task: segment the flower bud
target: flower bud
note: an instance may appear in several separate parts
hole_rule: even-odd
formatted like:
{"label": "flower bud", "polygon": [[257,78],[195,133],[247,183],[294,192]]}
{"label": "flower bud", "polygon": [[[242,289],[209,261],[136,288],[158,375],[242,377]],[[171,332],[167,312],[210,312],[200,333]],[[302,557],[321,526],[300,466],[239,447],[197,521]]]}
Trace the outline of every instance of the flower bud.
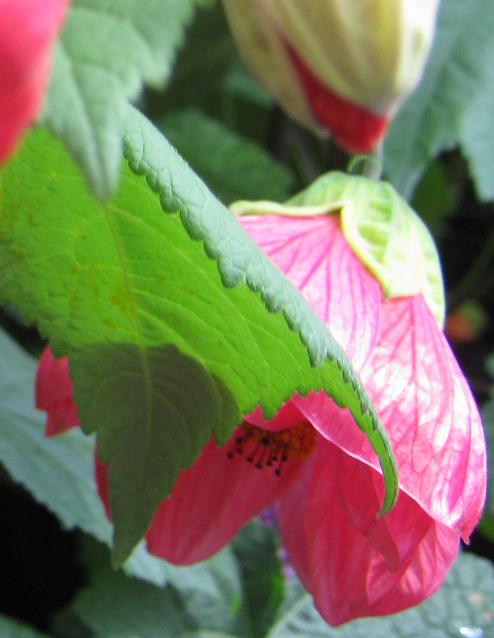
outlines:
{"label": "flower bud", "polygon": [[361,0],[355,3],[344,0],[223,0],[231,27],[247,66],[257,78],[275,97],[289,114],[304,124],[318,131],[328,131],[343,147],[353,152],[368,152],[380,141],[393,114],[420,79],[433,37],[439,0]]}

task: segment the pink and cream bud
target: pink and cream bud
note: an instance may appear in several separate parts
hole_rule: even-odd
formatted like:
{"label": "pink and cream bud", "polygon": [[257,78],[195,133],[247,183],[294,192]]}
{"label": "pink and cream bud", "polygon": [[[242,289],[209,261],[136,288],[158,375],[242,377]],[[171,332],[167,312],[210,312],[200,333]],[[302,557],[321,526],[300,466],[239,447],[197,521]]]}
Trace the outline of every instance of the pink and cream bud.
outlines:
{"label": "pink and cream bud", "polygon": [[400,105],[420,80],[433,38],[439,0],[362,0],[358,2],[343,0],[309,0],[302,2],[291,0],[223,0],[231,27],[247,66],[257,78],[274,96],[291,116],[313,129],[329,132],[346,149],[357,152],[366,152],[372,149],[384,135],[390,120]]}

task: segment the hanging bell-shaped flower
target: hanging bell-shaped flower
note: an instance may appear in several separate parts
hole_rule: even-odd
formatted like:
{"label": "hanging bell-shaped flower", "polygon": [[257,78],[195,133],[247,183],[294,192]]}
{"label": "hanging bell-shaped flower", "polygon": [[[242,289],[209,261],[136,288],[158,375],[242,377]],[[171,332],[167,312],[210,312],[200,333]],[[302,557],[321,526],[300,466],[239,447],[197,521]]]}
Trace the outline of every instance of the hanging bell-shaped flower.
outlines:
{"label": "hanging bell-shaped flower", "polygon": [[[326,621],[335,626],[359,617],[391,614],[416,605],[439,588],[459,551],[461,538],[467,541],[482,514],[486,487],[486,449],[480,417],[471,392],[443,333],[444,295],[439,261],[433,241],[421,220],[389,184],[341,173],[329,173],[287,202],[238,202],[232,206],[245,230],[302,293],[335,336],[361,378],[392,444],[399,471],[398,496],[394,509],[385,516],[378,516],[384,491],[378,459],[348,410],[343,410],[323,391],[291,396],[272,421],[266,421],[259,408],[245,416],[223,448],[213,436],[190,468],[182,470],[169,497],[160,502],[146,535],[148,551],[179,566],[206,559],[222,548],[248,519],[273,506],[286,555]],[[72,426],[78,411],[73,401],[68,359],[56,359],[46,350],[38,368],[37,405],[48,413],[48,433],[58,433]],[[96,482],[107,513],[111,515],[109,466],[96,460]]]}

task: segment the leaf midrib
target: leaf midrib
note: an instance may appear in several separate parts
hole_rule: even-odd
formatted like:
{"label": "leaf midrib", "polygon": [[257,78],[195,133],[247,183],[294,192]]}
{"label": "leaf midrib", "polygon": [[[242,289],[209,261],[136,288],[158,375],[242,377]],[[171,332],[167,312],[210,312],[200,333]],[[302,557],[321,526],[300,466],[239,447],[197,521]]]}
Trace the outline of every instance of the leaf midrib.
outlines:
{"label": "leaf midrib", "polygon": [[305,593],[296,601],[285,611],[283,615],[271,628],[264,638],[276,638],[276,633],[279,629],[283,629],[287,624],[298,612],[301,609],[311,600],[311,596],[307,593]]}
{"label": "leaf midrib", "polygon": [[139,473],[139,478],[138,482],[140,491],[143,492],[145,485],[145,471],[147,468],[150,455],[150,448],[151,434],[153,427],[153,402],[152,404],[153,390],[149,366],[149,360],[146,349],[143,344],[137,305],[135,299],[134,292],[129,279],[129,274],[125,265],[124,253],[112,217],[113,212],[111,205],[101,209],[102,214],[106,222],[114,244],[116,257],[120,265],[125,288],[128,294],[129,306],[131,310],[137,341],[136,345],[139,353],[144,373],[145,384],[147,391],[145,394],[146,410],[146,417],[144,424],[146,431],[146,436],[143,437],[145,446],[144,457],[147,462],[141,465],[143,471]]}

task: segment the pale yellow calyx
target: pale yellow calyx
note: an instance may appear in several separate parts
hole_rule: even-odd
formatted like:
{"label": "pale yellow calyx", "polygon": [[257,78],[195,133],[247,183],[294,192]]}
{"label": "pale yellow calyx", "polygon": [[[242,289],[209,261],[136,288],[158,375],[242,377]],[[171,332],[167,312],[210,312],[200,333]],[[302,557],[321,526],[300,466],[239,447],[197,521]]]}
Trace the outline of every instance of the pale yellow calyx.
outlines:
{"label": "pale yellow calyx", "polygon": [[270,202],[238,202],[231,207],[234,212],[241,215],[274,215],[295,217],[307,217],[339,213],[342,232],[353,251],[379,282],[386,297],[391,298],[422,294],[439,325],[443,327],[445,312],[445,302],[443,280],[439,259],[434,242],[427,228],[418,216],[398,194],[390,184],[334,171],[321,177],[303,191],[289,200],[283,205]]}
{"label": "pale yellow calyx", "polygon": [[326,202],[339,201],[342,232],[352,249],[379,281],[385,294],[389,298],[422,294],[441,327],[444,323],[445,311],[445,301],[443,280],[440,262],[434,242],[424,223],[408,204],[403,200],[389,183],[333,171],[321,177],[303,191],[286,202],[290,206],[322,206]]}
{"label": "pale yellow calyx", "polygon": [[325,215],[336,211],[341,207],[341,203],[336,201],[314,206],[289,206],[265,200],[253,201],[241,200],[230,205],[231,211],[236,215],[242,216],[249,215],[260,215],[264,216],[273,215],[277,215],[289,217],[301,217]]}

